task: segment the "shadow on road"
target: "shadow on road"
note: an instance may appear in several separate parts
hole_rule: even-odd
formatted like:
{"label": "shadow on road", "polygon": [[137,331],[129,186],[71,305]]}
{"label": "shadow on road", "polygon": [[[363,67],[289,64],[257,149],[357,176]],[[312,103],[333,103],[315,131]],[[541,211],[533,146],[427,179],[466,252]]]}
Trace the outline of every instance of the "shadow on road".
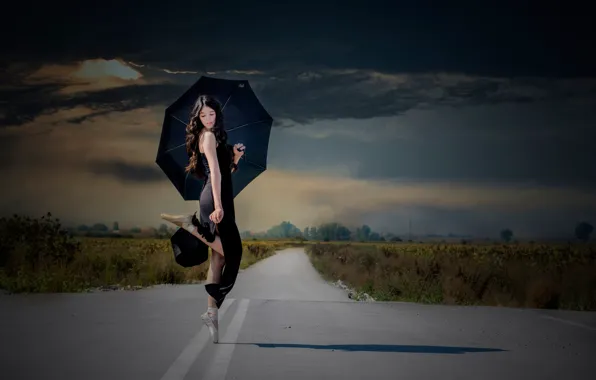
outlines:
{"label": "shadow on road", "polygon": [[[330,345],[291,344],[285,343],[228,343],[226,344],[248,345],[254,345],[263,348],[287,348],[310,349],[338,351],[363,352],[388,352],[411,353],[434,354],[461,354],[470,353],[493,352],[502,352],[507,350],[492,348],[468,347],[434,346],[414,345],[396,345],[354,344]],[[218,344],[225,344],[227,343],[221,342]]]}

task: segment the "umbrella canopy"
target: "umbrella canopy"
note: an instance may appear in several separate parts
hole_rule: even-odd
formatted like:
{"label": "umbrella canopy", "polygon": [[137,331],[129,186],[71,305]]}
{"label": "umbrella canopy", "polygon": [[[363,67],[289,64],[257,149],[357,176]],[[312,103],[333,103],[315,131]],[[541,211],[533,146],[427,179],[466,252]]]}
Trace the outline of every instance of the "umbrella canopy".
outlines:
{"label": "umbrella canopy", "polygon": [[192,108],[199,95],[211,95],[221,103],[224,122],[224,127],[228,135],[228,145],[243,143],[246,147],[246,152],[238,164],[238,171],[232,175],[234,192],[234,197],[267,168],[267,160],[270,132],[273,120],[256,96],[247,80],[239,80],[223,79],[203,76],[171,105],[166,110],[157,155],[156,162],[164,172],[185,200],[198,200],[203,181],[190,174],[185,173],[184,168],[188,165],[189,157],[186,152],[185,139],[185,129],[189,122]]}

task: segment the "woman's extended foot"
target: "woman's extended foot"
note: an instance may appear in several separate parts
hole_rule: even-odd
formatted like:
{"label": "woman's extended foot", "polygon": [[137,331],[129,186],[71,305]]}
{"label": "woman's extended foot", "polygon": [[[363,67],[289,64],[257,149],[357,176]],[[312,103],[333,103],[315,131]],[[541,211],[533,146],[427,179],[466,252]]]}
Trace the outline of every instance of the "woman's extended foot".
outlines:
{"label": "woman's extended foot", "polygon": [[212,339],[213,343],[218,343],[218,314],[216,308],[208,308],[208,311],[201,315],[201,318],[208,328]]}
{"label": "woman's extended foot", "polygon": [[192,223],[192,215],[174,215],[162,213],[161,218],[173,224],[186,230],[191,233],[198,228]]}
{"label": "woman's extended foot", "polygon": [[211,243],[215,241],[215,235],[210,230],[208,224],[203,224],[197,219],[196,212],[191,215],[174,215],[162,213],[161,218],[174,224],[179,227],[183,228],[192,234],[195,230],[201,236],[208,242]]}

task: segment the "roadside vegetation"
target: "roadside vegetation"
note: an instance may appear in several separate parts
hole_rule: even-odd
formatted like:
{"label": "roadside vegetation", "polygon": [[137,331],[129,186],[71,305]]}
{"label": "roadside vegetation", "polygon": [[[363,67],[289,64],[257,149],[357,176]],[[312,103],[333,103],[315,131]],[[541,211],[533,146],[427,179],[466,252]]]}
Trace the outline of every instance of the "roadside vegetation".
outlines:
{"label": "roadside vegetation", "polygon": [[408,243],[386,244],[319,243],[306,246],[306,250],[314,266],[326,280],[335,281],[339,280],[359,293],[366,293],[377,301],[402,301],[437,304],[476,305],[582,310],[596,310],[596,244],[584,242],[548,243],[536,243]]}
{"label": "roadside vegetation", "polygon": [[[61,226],[60,221],[48,214],[38,219],[17,216],[0,219],[0,289],[10,292],[78,292],[96,289],[133,289],[160,284],[181,284],[205,281],[209,262],[193,268],[184,268],[175,263],[168,236],[156,237],[108,237],[74,236]],[[245,241],[241,270],[274,254],[277,249],[303,244],[298,240]]]}

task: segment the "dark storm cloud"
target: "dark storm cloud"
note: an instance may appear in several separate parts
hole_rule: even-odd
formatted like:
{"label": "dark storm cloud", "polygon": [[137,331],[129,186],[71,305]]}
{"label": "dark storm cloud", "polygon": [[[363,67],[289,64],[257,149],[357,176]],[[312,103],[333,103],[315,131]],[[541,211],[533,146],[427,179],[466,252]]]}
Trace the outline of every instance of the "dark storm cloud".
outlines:
{"label": "dark storm cloud", "polygon": [[108,112],[113,111],[126,111],[138,108],[148,107],[160,105],[166,106],[176,100],[186,88],[182,86],[174,84],[157,84],[155,85],[129,86],[101,91],[85,93],[64,101],[63,106],[69,107],[84,104],[92,108],[101,109]]}
{"label": "dark storm cloud", "polygon": [[374,69],[389,72],[424,72],[442,70],[494,76],[568,76],[591,75],[596,59],[586,47],[594,44],[594,37],[590,30],[590,13],[577,4],[571,9],[506,1],[490,4],[470,0],[450,7],[422,1],[411,2],[369,1],[365,4],[354,2],[320,2],[314,7],[302,2],[273,4],[256,2],[230,1],[220,7],[197,0],[137,5],[126,2],[103,2],[95,6],[71,1],[36,4],[16,3],[5,26],[13,37],[5,41],[3,49],[9,60],[64,62],[77,59],[120,57],[157,63],[174,62],[182,69],[220,70],[232,66],[255,69],[270,70],[276,67],[312,66],[334,68]]}
{"label": "dark storm cloud", "polygon": [[552,83],[545,80],[510,80],[499,78],[482,78],[427,74],[395,76],[387,75],[383,76],[375,72],[322,72],[299,73],[296,77],[258,83],[259,94],[277,117],[291,120],[297,123],[305,123],[323,119],[357,118],[364,119],[374,117],[399,115],[416,108],[430,108],[440,106],[464,106],[507,103],[527,103],[546,100],[550,101],[569,100],[575,98],[596,98],[596,80],[587,81],[583,84],[577,83]]}
{"label": "dark storm cloud", "polygon": [[115,159],[111,161],[93,161],[87,165],[89,171],[94,174],[112,177],[122,182],[133,182],[140,183],[159,182],[167,180],[167,178],[157,166],[153,165],[127,163],[120,160]]}
{"label": "dark storm cloud", "polygon": [[[286,127],[291,125],[308,123],[317,120],[350,118],[363,119],[374,117],[399,115],[413,109],[446,106],[451,107],[507,103],[529,103],[539,101],[567,101],[574,98],[583,99],[596,98],[596,80],[570,80],[548,81],[540,78],[512,80],[500,78],[469,77],[461,75],[435,74],[408,74],[394,75],[371,71],[344,70],[292,71],[286,70],[282,72],[251,73],[217,72],[179,75],[169,74],[168,83],[143,85],[134,85],[89,92],[82,92],[71,95],[58,95],[55,91],[68,85],[47,84],[19,89],[10,88],[0,92],[4,98],[9,98],[10,102],[3,105],[3,125],[21,124],[44,112],[81,105],[97,110],[97,112],[71,122],[113,111],[122,111],[151,106],[168,106],[202,75],[209,75],[224,78],[248,78],[256,93],[276,120],[276,127]],[[156,71],[145,70],[144,74],[149,78],[156,76]],[[158,79],[165,74],[160,70]]]}
{"label": "dark storm cloud", "polygon": [[30,121],[45,111],[50,111],[54,109],[60,108],[65,99],[64,97],[56,96],[56,92],[63,88],[64,84],[55,83],[26,84],[26,77],[44,65],[35,63],[33,64],[28,64],[6,65],[0,72],[0,128],[11,125],[20,125]]}
{"label": "dark storm cloud", "polygon": [[55,92],[68,86],[65,85],[47,85],[29,86],[23,89],[0,91],[0,96],[11,99],[0,107],[4,115],[0,122],[0,127],[8,125],[19,125],[29,121],[43,113],[65,108],[70,108],[82,105],[96,110],[96,112],[77,118],[64,121],[77,123],[89,118],[116,111],[126,111],[138,108],[154,106],[166,106],[172,102],[186,90],[186,86],[174,84],[155,84],[153,85],[136,85],[89,92],[84,92],[73,95],[60,95]]}
{"label": "dark storm cloud", "polygon": [[[210,3],[198,1],[176,1],[160,4],[103,3],[95,8],[69,1],[38,4],[34,7],[18,3],[6,27],[16,36],[7,40],[4,47],[5,56],[19,69],[9,72],[15,82],[43,63],[69,63],[86,59],[119,57],[127,61],[174,71],[197,71],[197,75],[177,75],[179,86],[170,84],[121,88],[68,97],[52,97],[48,92],[60,88],[54,85],[17,91],[5,90],[1,97],[10,100],[10,106],[4,106],[1,124],[17,124],[45,110],[87,103],[102,110],[124,110],[137,106],[169,104],[202,74],[213,71],[220,77],[222,70],[261,70],[261,75],[239,75],[249,78],[272,113],[284,125],[307,122],[318,119],[355,118],[399,114],[413,108],[440,105],[481,104],[512,101],[531,102],[541,98],[557,99],[594,93],[594,84],[586,90],[575,85],[562,89],[544,79],[551,76],[568,77],[591,74],[596,61],[586,48],[594,38],[587,31],[587,14],[575,7],[573,15],[565,10],[501,2],[495,7],[470,1],[458,7],[425,7],[424,2],[393,4],[387,1],[361,3],[321,2],[314,8],[301,2],[274,5],[231,1],[224,7],[212,7]],[[370,81],[370,72],[421,74],[432,72],[453,72],[478,78],[454,84],[442,83],[431,75],[411,76],[405,84],[390,85],[382,80]],[[532,92],[510,91],[512,86],[528,86]],[[529,81],[522,76],[543,77]]]}

